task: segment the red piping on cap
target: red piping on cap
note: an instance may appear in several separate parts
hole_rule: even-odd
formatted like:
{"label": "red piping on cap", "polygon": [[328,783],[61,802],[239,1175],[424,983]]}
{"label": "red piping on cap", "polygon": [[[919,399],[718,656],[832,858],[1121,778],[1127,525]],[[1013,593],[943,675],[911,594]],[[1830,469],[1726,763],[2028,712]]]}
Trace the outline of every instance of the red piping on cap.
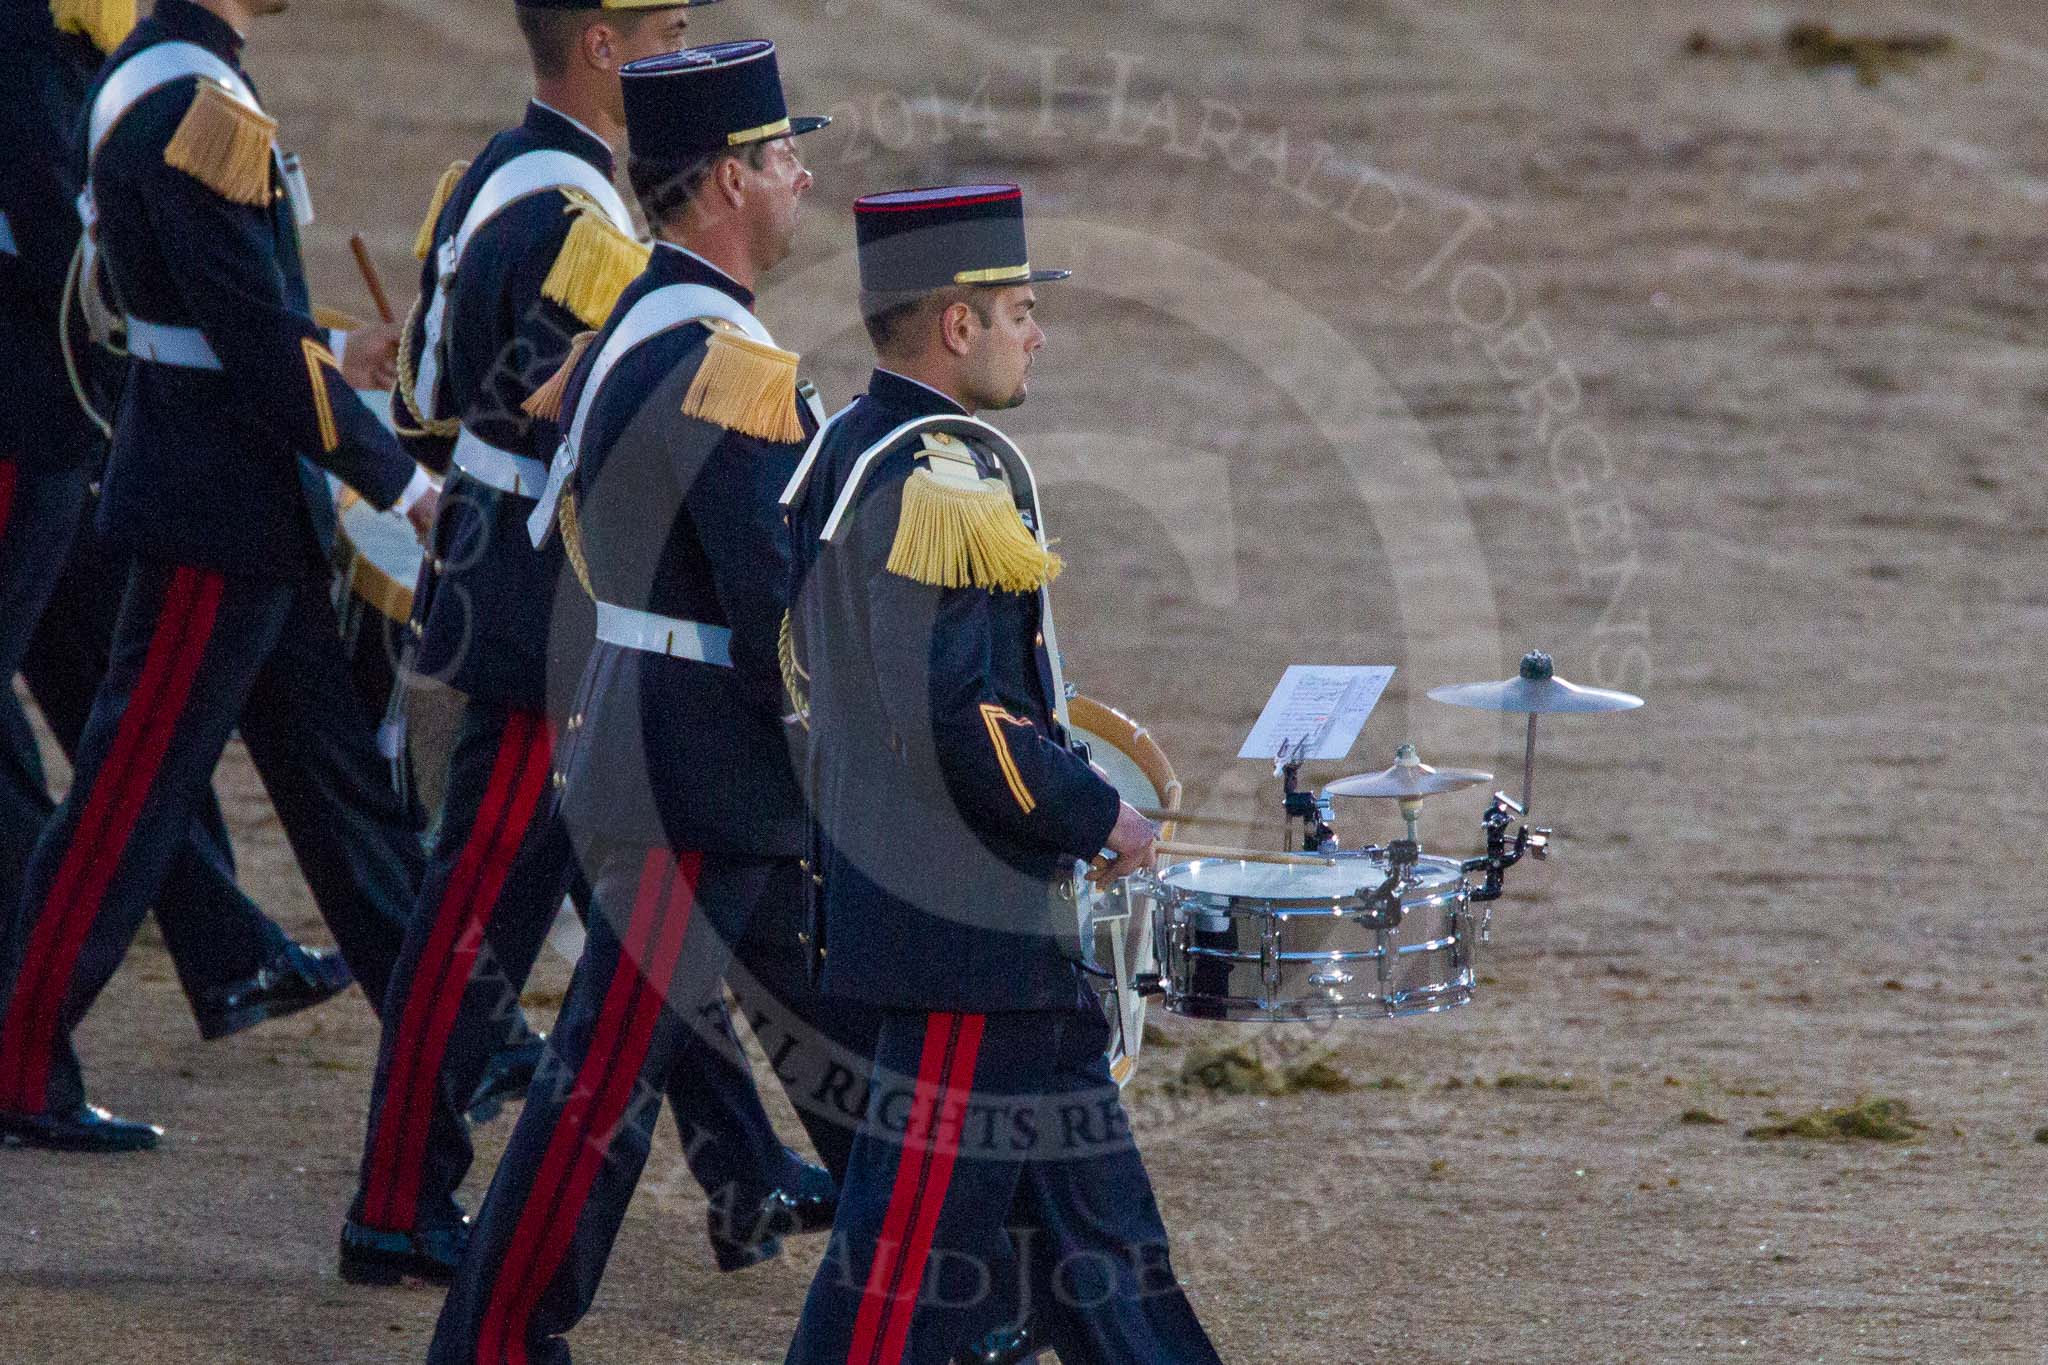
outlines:
{"label": "red piping on cap", "polygon": [[[886,195],[856,201],[855,208],[856,213],[900,212],[964,207],[1011,200],[1021,198],[1021,187],[1013,187],[1002,192],[976,196],[965,196],[939,200],[920,200],[901,202],[885,202]],[[898,194],[914,194],[920,191],[903,191]]]}

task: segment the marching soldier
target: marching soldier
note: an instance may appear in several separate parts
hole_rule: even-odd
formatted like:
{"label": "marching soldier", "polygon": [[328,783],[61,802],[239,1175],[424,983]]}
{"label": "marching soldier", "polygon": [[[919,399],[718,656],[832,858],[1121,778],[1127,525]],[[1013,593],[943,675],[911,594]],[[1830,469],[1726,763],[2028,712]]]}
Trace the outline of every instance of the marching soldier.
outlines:
{"label": "marching soldier", "polygon": [[1068,1362],[1217,1360],[1175,1279],[1160,1218],[1104,1058],[1109,1028],[1079,966],[1073,869],[1088,858],[1104,884],[1150,863],[1153,829],[1067,742],[1059,656],[1045,589],[1056,573],[1029,467],[1010,440],[973,414],[1020,404],[1041,333],[1033,284],[1066,276],[1028,264],[1020,190],[1008,184],[878,194],[856,204],[863,314],[881,360],[865,395],[837,418],[786,493],[797,582],[789,682],[808,689],[810,790],[820,819],[822,989],[884,1010],[870,1094],[827,1260],[813,1283],[788,1360],[794,1364],[1028,1360],[1050,1345]]}
{"label": "marching soldier", "polygon": [[[81,229],[76,202],[81,185],[74,145],[88,90],[103,59],[134,27],[133,5],[4,0],[0,19],[0,128],[12,152],[11,173],[0,187],[0,367],[14,379],[0,413],[0,659],[0,681],[20,670],[67,757],[74,757],[89,705],[103,675],[125,574],[95,543],[89,485],[105,456],[105,440],[72,391],[61,324],[66,288]],[[235,886],[232,850],[217,803],[209,790],[159,897],[159,924],[203,1038],[219,1038],[318,1003],[347,988],[352,979],[338,955],[297,946]],[[28,855],[53,809],[25,716],[10,691],[0,687],[0,904],[10,922]],[[79,380],[118,389],[118,366],[103,359]],[[366,344],[356,354],[368,363],[377,348]]]}
{"label": "marching soldier", "polygon": [[[775,500],[809,431],[798,399],[797,356],[779,349],[752,310],[757,280],[787,255],[810,177],[790,141],[827,121],[788,116],[772,43],[740,42],[697,48],[623,68],[631,183],[658,238],[646,270],[548,395],[568,435],[542,515],[558,514],[564,548],[597,605],[596,644],[563,745],[564,814],[595,876],[588,945],[444,1311],[429,1359],[440,1363],[568,1360],[563,1334],[586,1312],[643,1164],[661,1091],[705,1085],[699,1021],[733,958],[828,1051],[866,1053],[872,1032],[860,1009],[826,1012],[809,992],[798,938],[805,815],[787,755],[777,645],[786,562]],[[835,1204],[826,1180],[772,1202],[714,1203],[713,1216],[792,1231],[823,1230]],[[850,1132],[791,1086],[792,1098],[827,1166],[843,1171]]]}
{"label": "marching soldier", "polygon": [[434,487],[354,394],[328,335],[310,321],[296,227],[311,215],[302,186],[238,61],[242,38],[229,20],[283,7],[236,0],[164,0],[113,53],[88,99],[86,222],[120,309],[133,364],[122,397],[97,523],[116,551],[132,556],[109,669],[81,738],[72,789],[39,841],[27,871],[0,996],[0,1130],[19,1140],[106,1150],[153,1146],[159,1132],[88,1108],[70,1033],[117,966],[147,907],[159,894],[230,733],[239,730],[273,799],[321,911],[373,1002],[381,999],[420,875],[418,831],[383,779],[372,713],[350,685],[326,581],[334,508],[315,459],[380,507],[402,506],[420,529],[431,523]]}
{"label": "marching soldier", "polygon": [[[611,144],[624,130],[619,68],[629,61],[682,48],[688,6],[660,3],[625,9],[596,0],[531,0],[516,11],[533,60],[537,90],[520,125],[497,134],[471,164],[450,169],[423,226],[417,253],[425,263],[396,414],[423,463],[451,465],[433,541],[416,671],[460,689],[466,702],[449,770],[437,841],[390,991],[357,1193],[341,1238],[341,1275],[352,1282],[394,1282],[406,1273],[444,1282],[453,1273],[461,1218],[453,1197],[474,1157],[466,1129],[433,1096],[471,1094],[511,1023],[520,1025],[519,994],[571,880],[573,849],[550,808],[556,725],[547,708],[549,654],[579,647],[551,622],[562,555],[536,550],[527,532],[558,433],[524,409],[538,386],[560,368],[576,333],[600,325],[649,258],[614,187]],[[709,1083],[677,1086],[674,1101],[691,1169],[706,1188],[760,1208],[825,1178],[795,1160],[777,1140],[746,1069],[719,1060]],[[735,1235],[712,1228],[720,1261],[746,1265],[774,1251],[773,1227],[754,1217]]]}

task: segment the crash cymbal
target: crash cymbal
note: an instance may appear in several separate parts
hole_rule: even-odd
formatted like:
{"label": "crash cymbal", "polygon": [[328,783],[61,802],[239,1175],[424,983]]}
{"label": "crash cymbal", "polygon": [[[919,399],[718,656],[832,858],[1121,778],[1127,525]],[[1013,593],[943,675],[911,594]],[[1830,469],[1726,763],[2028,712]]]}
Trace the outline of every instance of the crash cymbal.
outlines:
{"label": "crash cymbal", "polygon": [[1395,765],[1381,772],[1337,780],[1323,789],[1326,796],[1339,797],[1413,800],[1462,790],[1493,781],[1493,774],[1472,770],[1440,770],[1420,762],[1413,747],[1403,745]]}
{"label": "crash cymbal", "polygon": [[1499,712],[1534,714],[1602,713],[1631,710],[1644,706],[1644,699],[1623,692],[1578,686],[1555,676],[1550,656],[1533,652],[1523,659],[1519,676],[1502,682],[1455,685],[1437,688],[1426,694],[1433,700],[1471,709]]}

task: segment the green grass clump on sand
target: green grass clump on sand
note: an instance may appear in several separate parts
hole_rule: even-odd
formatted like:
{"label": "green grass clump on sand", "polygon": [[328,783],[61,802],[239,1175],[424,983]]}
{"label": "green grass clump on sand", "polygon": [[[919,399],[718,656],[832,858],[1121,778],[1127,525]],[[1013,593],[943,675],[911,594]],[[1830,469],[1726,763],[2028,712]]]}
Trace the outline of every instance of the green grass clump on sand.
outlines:
{"label": "green grass clump on sand", "polygon": [[1750,1127],[1744,1136],[1762,1141],[1795,1138],[1826,1141],[1847,1141],[1862,1140],[1886,1142],[1912,1141],[1927,1130],[1927,1126],[1911,1117],[1906,1101],[1878,1097],[1862,1099],[1852,1105],[1830,1109],[1818,1109],[1780,1122]]}
{"label": "green grass clump on sand", "polygon": [[1680,1124],[1719,1126],[1727,1124],[1726,1120],[1704,1109],[1693,1108],[1684,1111],[1679,1120]]}
{"label": "green grass clump on sand", "polygon": [[1337,1094],[1353,1089],[1353,1082],[1343,1071],[1321,1060],[1279,1068],[1269,1067],[1253,1048],[1244,1045],[1216,1048],[1198,1048],[1193,1050],[1177,1075],[1166,1083],[1167,1092],[1176,1094],[1200,1091],[1214,1094],[1279,1096],[1311,1091]]}

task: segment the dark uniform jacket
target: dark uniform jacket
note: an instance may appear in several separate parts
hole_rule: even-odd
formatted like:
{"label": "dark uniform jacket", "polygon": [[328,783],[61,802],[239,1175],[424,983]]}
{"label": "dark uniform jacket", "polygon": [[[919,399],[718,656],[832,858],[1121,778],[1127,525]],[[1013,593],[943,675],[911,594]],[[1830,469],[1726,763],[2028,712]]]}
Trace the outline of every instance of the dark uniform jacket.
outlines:
{"label": "dark uniform jacket", "polygon": [[[475,436],[510,453],[548,464],[559,438],[555,424],[528,417],[521,404],[556,371],[585,321],[541,292],[573,224],[564,195],[552,189],[527,196],[503,209],[476,233],[463,256],[444,321],[445,355],[439,413],[459,417]],[[430,573],[415,612],[423,632],[415,670],[482,700],[537,710],[543,707],[560,550],[535,551],[526,524],[536,499],[497,490],[452,468],[448,476],[429,561]],[[437,220],[432,237],[437,244],[454,235],[486,179],[512,158],[533,150],[559,150],[579,156],[610,177],[613,153],[596,135],[538,102],[530,104],[522,125],[497,133],[458,181]],[[447,468],[452,440],[422,435],[406,441],[414,456],[429,467]],[[410,319],[412,356],[421,354],[424,308]],[[432,254],[421,276],[422,298],[436,286]],[[399,408],[400,427],[409,426],[409,414]]]}
{"label": "dark uniform jacket", "polygon": [[[312,322],[296,224],[275,166],[269,171],[269,203],[254,207],[233,201],[196,174],[169,165],[165,152],[195,103],[197,80],[187,77],[160,88],[135,105],[110,133],[90,164],[99,240],[119,305],[130,317],[200,330],[224,368],[215,372],[137,361],[125,387],[99,513],[100,530],[117,546],[152,558],[242,575],[288,578],[325,574],[335,514],[325,481],[301,456],[325,466],[379,509],[391,506],[403,495],[416,467],[332,364],[329,337]],[[163,0],[110,58],[105,73],[143,47],[170,40],[191,41],[235,65],[242,42],[230,25],[189,0]]]}
{"label": "dark uniform jacket", "polygon": [[[732,630],[732,668],[598,644],[585,676],[585,710],[573,722],[564,809],[573,830],[630,841],[724,854],[797,857],[807,848],[808,823],[791,762],[777,649],[788,580],[787,543],[777,500],[804,447],[761,440],[682,415],[684,400],[705,354],[710,331],[696,322],[658,336],[632,351],[610,372],[585,429],[573,485],[582,544],[597,601]],[[611,320],[614,326],[640,297],[669,284],[695,283],[716,288],[751,309],[752,293],[687,251],[657,244],[647,272],[624,291]],[[566,424],[609,328],[591,346],[563,407]]]}
{"label": "dark uniform jacket", "polygon": [[[973,1012],[1071,1007],[1080,989],[1078,971],[1063,945],[1074,934],[1075,908],[1066,888],[1075,862],[1100,852],[1119,812],[1117,791],[1071,750],[1057,721],[1038,594],[930,586],[888,570],[906,484],[918,466],[919,438],[904,438],[875,460],[863,478],[842,539],[828,546],[818,538],[859,456],[907,420],[961,411],[942,394],[885,371],[876,371],[867,393],[828,433],[801,497],[792,508],[796,656],[809,674],[809,780],[820,816],[822,989],[884,1006]],[[984,475],[999,467],[977,448]]]}
{"label": "dark uniform jacket", "polygon": [[5,172],[0,175],[0,212],[7,226],[0,233],[0,374],[6,375],[6,395],[0,403],[0,457],[40,468],[57,468],[97,461],[105,442],[73,397],[59,343],[58,321],[64,284],[82,229],[76,204],[84,167],[78,143],[89,89],[103,57],[87,38],[56,32],[44,0],[0,0],[0,148],[4,148]]}

